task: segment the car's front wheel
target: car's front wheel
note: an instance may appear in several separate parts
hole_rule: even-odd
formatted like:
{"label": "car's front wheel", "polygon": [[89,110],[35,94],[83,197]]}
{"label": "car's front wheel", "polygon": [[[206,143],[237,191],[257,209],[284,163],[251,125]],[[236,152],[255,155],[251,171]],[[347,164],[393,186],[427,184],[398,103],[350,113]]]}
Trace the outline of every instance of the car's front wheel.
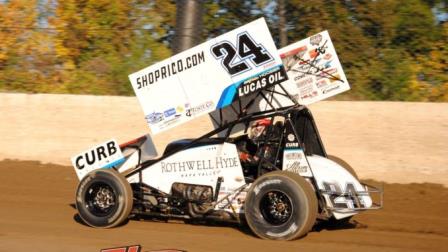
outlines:
{"label": "car's front wheel", "polygon": [[253,232],[258,236],[264,239],[285,240],[292,240],[306,235],[313,226],[315,222],[318,209],[318,205],[315,193],[309,183],[303,178],[297,174],[284,171],[275,171],[262,176],[255,181],[248,192],[245,203],[245,215],[247,223]]}
{"label": "car's front wheel", "polygon": [[91,172],[84,177],[79,183],[76,194],[76,207],[81,218],[89,226],[101,228],[108,228],[117,226],[123,223],[128,217],[132,209],[133,203],[133,195],[131,187],[127,180],[115,170],[111,169],[100,169]]}

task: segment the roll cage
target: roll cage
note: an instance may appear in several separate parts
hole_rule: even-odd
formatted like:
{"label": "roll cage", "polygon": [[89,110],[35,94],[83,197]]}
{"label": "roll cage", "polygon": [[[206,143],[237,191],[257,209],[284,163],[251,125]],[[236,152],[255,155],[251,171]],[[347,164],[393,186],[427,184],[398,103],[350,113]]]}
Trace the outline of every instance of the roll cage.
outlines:
{"label": "roll cage", "polygon": [[[282,84],[278,84],[278,89],[272,87],[266,90],[259,91],[256,95],[243,106],[243,102],[240,98],[234,102],[229,106],[237,118],[229,122],[223,120],[223,116],[222,109],[219,110],[219,121],[211,115],[211,119],[219,126],[213,130],[195,139],[185,139],[173,142],[167,145],[162,156],[158,158],[141,162],[134,168],[123,173],[126,178],[139,173],[150,166],[171,156],[181,151],[194,147],[212,144],[220,144],[225,142],[234,143],[236,138],[231,137],[232,130],[238,125],[244,125],[244,133],[246,133],[250,123],[259,119],[269,118],[273,123],[275,118],[282,118],[283,124],[275,129],[272,126],[267,128],[266,134],[258,141],[258,147],[275,145],[275,156],[269,160],[263,157],[259,158],[255,176],[247,182],[255,179],[263,174],[265,170],[279,170],[282,165],[281,151],[284,147],[286,131],[293,133],[300,146],[305,152],[306,156],[314,154],[327,157],[327,155],[311,112],[306,106],[299,105],[293,97],[291,97]],[[275,95],[285,97],[294,105],[277,108],[273,103],[273,98]],[[247,113],[255,104],[257,100],[264,100],[271,109],[251,113]],[[281,134],[273,134],[274,129]],[[217,137],[220,133],[223,137]]]}

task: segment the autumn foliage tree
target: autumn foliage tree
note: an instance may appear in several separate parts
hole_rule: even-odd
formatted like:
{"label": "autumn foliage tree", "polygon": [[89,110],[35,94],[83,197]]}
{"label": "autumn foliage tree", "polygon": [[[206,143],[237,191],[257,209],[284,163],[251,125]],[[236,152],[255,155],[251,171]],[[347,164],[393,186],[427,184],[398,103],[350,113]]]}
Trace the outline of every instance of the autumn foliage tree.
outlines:
{"label": "autumn foliage tree", "polygon": [[[329,31],[351,86],[352,90],[341,95],[337,99],[399,100],[410,101],[448,101],[448,17],[448,3],[444,0],[343,0],[333,1],[311,0],[283,0],[279,1],[257,0],[232,1],[228,0],[202,0],[204,7],[202,41],[217,36],[260,17],[265,17],[275,41],[280,45],[280,38],[291,43],[323,30]],[[171,55],[175,27],[176,1],[130,0],[0,0],[0,91],[133,95],[132,89],[127,78],[129,74]]]}
{"label": "autumn foliage tree", "polygon": [[122,0],[118,1],[96,0],[34,1],[12,1],[0,2],[1,15],[0,38],[6,38],[2,44],[0,59],[1,68],[0,87],[5,90],[12,90],[34,92],[109,94],[125,95],[133,92],[128,82],[127,75],[151,63],[168,57],[170,53],[167,44],[160,39],[165,36],[168,31],[163,28],[166,13],[174,13],[174,4],[164,4],[164,9],[160,10],[160,6],[152,1],[134,1]]}

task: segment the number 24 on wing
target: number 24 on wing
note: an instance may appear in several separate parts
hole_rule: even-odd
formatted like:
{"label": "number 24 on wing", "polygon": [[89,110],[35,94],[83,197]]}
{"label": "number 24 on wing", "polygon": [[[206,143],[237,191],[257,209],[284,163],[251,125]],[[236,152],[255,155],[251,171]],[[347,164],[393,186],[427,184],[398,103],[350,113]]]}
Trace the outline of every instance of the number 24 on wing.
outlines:
{"label": "number 24 on wing", "polygon": [[264,47],[264,46],[255,42],[248,32],[243,32],[237,36],[237,48],[231,42],[227,41],[223,41],[215,45],[211,49],[212,55],[217,59],[221,59],[222,66],[226,69],[229,74],[233,76],[237,75],[252,69],[248,63],[247,58],[251,62],[257,67],[265,64],[272,61],[273,58]]}

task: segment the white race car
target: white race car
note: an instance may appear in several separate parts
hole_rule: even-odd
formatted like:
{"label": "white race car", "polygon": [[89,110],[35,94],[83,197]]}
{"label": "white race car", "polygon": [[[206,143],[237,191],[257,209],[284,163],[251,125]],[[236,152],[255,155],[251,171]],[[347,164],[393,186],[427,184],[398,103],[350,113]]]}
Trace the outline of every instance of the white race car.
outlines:
{"label": "white race car", "polygon": [[[360,182],[352,168],[341,160],[327,155],[310,112],[305,106],[291,106],[286,108],[265,111],[246,115],[226,124],[199,138],[179,140],[169,144],[161,157],[155,158],[151,140],[148,135],[119,146],[113,141],[98,146],[75,158],[75,169],[81,180],[76,191],[76,206],[80,216],[85,223],[94,227],[114,227],[121,224],[131,216],[142,215],[160,218],[177,218],[189,220],[212,220],[238,222],[245,220],[253,232],[261,238],[272,239],[289,240],[304,236],[313,226],[317,219],[343,222],[362,210],[379,208],[381,204],[375,204],[368,193],[380,192]],[[95,159],[105,158],[107,154],[119,154],[120,164],[113,165],[108,169],[95,169],[85,174],[86,166]],[[236,125],[246,125],[246,130],[251,132],[235,137],[229,137],[230,133]],[[215,137],[220,133],[224,133],[225,137]]]}
{"label": "white race car", "polygon": [[[306,235],[318,220],[344,222],[360,211],[380,208],[382,204],[382,192],[359,181],[353,169],[342,160],[327,155],[311,113],[303,104],[309,104],[348,90],[349,86],[327,32],[321,33],[277,51],[264,20],[259,19],[131,75],[130,79],[153,133],[187,122],[200,115],[210,113],[215,126],[214,130],[196,139],[184,139],[170,143],[162,155],[158,157],[149,134],[120,146],[114,139],[71,158],[80,181],[76,194],[76,207],[83,221],[93,227],[116,227],[132,216],[146,216],[165,219],[209,220],[241,223],[245,221],[256,235],[264,239],[291,240]],[[293,61],[287,74],[282,63],[287,62],[291,57]],[[380,194],[378,202],[373,202],[371,195],[374,191]]]}

